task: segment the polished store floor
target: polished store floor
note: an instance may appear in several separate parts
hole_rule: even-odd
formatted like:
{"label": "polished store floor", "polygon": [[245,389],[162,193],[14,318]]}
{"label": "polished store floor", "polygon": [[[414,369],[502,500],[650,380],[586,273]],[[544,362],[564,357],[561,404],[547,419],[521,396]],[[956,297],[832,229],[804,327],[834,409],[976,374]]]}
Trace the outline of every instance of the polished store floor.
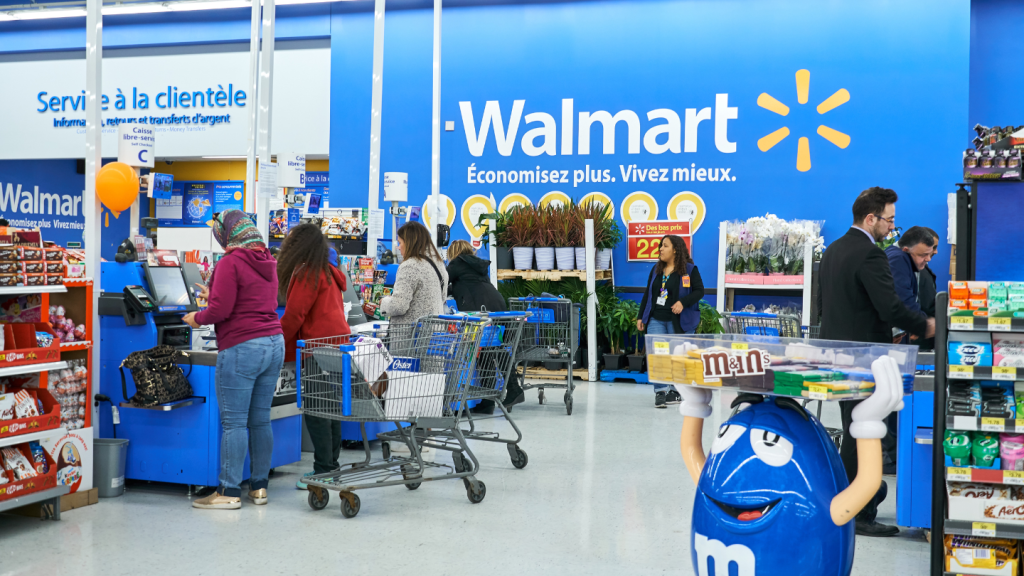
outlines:
{"label": "polished store floor", "polygon": [[[538,405],[536,389],[512,413],[526,435],[521,445],[529,454],[529,464],[522,471],[512,466],[504,446],[486,443],[473,445],[483,467],[476,477],[487,484],[484,502],[471,505],[461,481],[428,482],[414,492],[398,487],[361,491],[361,510],[355,519],[343,519],[334,493],[326,510],[314,511],[307,505],[307,493],[294,489],[295,479],[311,468],[311,454],[304,454],[304,464],[279,468],[271,480],[268,506],[245,505],[236,511],[207,511],[192,509],[184,488],[133,484],[124,496],[65,513],[59,523],[0,514],[0,576],[55,574],[74,576],[346,574],[501,575],[557,574],[561,575],[692,574],[688,525],[695,490],[679,455],[678,444],[682,418],[674,407],[656,411],[651,390],[647,385],[586,383],[577,388],[573,416],[567,416],[561,403]],[[921,530],[903,529],[898,537],[885,539],[858,538],[853,575],[927,575],[928,549]],[[895,478],[889,478],[891,495],[881,507],[878,521],[895,523]],[[824,424],[838,425],[838,407],[825,406]],[[503,434],[510,430],[502,420],[488,423]],[[346,461],[357,460],[361,452],[342,451]],[[794,561],[799,561],[800,550],[796,540],[792,542]],[[710,447],[710,421],[705,427],[705,448]],[[561,391],[549,390],[548,400],[561,399]]]}

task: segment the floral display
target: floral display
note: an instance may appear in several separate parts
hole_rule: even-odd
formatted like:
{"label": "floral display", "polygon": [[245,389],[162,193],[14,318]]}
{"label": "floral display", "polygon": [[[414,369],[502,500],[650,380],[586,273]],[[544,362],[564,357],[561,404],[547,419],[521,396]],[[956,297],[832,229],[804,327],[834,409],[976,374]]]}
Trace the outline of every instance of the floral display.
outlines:
{"label": "floral display", "polygon": [[803,274],[803,255],[806,242],[811,241],[814,247],[814,261],[819,260],[824,249],[824,240],[820,233],[824,221],[796,220],[787,221],[769,213],[762,217],[754,217],[744,221],[727,222],[726,242],[727,246],[726,269],[728,273],[740,274],[745,273],[798,275]]}

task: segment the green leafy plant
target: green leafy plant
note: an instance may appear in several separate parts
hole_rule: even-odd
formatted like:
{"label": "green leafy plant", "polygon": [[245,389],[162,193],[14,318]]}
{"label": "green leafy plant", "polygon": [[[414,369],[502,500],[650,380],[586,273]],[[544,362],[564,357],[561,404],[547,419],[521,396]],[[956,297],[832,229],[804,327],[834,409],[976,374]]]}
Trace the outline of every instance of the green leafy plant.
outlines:
{"label": "green leafy plant", "polygon": [[700,318],[700,322],[696,330],[696,334],[715,334],[724,333],[724,328],[722,324],[723,317],[716,309],[703,299],[699,303]]}
{"label": "green leafy plant", "polygon": [[478,220],[477,225],[483,225],[484,230],[482,239],[484,247],[489,247],[490,237],[490,220],[494,220],[495,224],[494,234],[496,246],[506,248],[510,247],[507,236],[507,231],[508,213],[495,212],[495,213],[482,214]]}
{"label": "green leafy plant", "polygon": [[539,225],[536,207],[532,206],[515,206],[508,211],[505,226],[505,237],[509,247],[532,247],[537,246]]}
{"label": "green leafy plant", "polygon": [[623,338],[631,329],[635,330],[636,318],[639,312],[639,304],[632,300],[618,300],[608,309],[602,309],[598,319],[598,324],[608,340],[612,354],[619,354],[623,352],[622,346]]}

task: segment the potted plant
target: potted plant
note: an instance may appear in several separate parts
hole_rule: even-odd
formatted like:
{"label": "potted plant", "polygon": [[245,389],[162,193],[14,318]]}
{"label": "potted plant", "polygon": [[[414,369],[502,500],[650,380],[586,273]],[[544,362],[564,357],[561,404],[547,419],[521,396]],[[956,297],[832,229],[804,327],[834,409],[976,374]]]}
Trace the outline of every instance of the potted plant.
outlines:
{"label": "potted plant", "polygon": [[497,268],[502,270],[513,269],[513,262],[512,253],[509,247],[506,228],[507,230],[508,213],[497,212],[489,214],[482,214],[478,222],[484,226],[483,244],[485,248],[489,248],[490,234],[489,220],[494,220],[495,224],[495,228],[493,232],[495,237],[495,248],[496,264]]}
{"label": "potted plant", "polygon": [[575,260],[574,248],[576,226],[573,221],[576,216],[571,202],[568,206],[559,206],[552,209],[549,215],[549,222],[555,253],[558,270],[574,270]]}
{"label": "potted plant", "polygon": [[515,206],[507,213],[506,232],[506,238],[512,250],[515,269],[520,270],[528,270],[532,269],[534,250],[536,243],[537,220],[535,207],[531,206]]}
{"label": "potted plant", "polygon": [[637,328],[637,319],[640,313],[639,303],[633,300],[629,300],[624,302],[631,319],[628,326],[627,332],[633,341],[635,345],[633,354],[628,355],[629,371],[641,372],[645,372],[646,356],[644,349],[645,343],[643,334]]}
{"label": "potted plant", "polygon": [[633,308],[629,306],[630,301],[617,300],[607,309],[602,309],[598,320],[611,348],[610,352],[604,355],[605,370],[618,370],[622,369],[624,357],[622,342],[624,334],[629,330],[631,320],[635,329],[635,314],[634,309],[639,307],[633,302]]}
{"label": "potted plant", "polygon": [[[596,265],[598,244],[604,237],[605,232],[602,223],[610,214],[611,206],[601,204],[592,200],[583,204],[575,205],[576,213],[574,220],[576,226],[575,231],[577,241],[575,250],[576,254],[576,265],[578,270],[586,270],[586,246],[585,221],[589,219],[594,221],[595,261]],[[600,269],[599,265],[594,268]]]}
{"label": "potted plant", "polygon": [[597,269],[602,270],[610,269],[613,248],[619,244],[622,239],[622,232],[614,218],[610,218],[610,210],[607,210],[602,213],[600,224],[601,233],[599,239],[595,238],[597,250],[596,261]]}
{"label": "potted plant", "polygon": [[535,246],[536,266],[537,270],[550,270],[554,267],[555,255],[552,239],[552,231],[551,224],[553,208],[549,205],[544,207],[536,207],[536,213]]}
{"label": "potted plant", "polygon": [[704,300],[699,301],[700,322],[695,332],[696,334],[715,334],[724,333],[723,317],[717,310],[717,309]]}

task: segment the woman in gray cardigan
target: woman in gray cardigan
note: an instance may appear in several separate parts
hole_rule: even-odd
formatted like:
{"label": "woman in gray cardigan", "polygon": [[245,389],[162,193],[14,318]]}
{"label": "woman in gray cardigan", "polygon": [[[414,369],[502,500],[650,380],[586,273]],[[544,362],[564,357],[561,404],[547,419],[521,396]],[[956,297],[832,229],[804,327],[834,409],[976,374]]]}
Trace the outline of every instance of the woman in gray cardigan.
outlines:
{"label": "woman in gray cardigan", "polygon": [[399,228],[397,235],[399,247],[403,260],[398,269],[392,295],[382,299],[380,309],[388,315],[391,324],[411,324],[421,317],[442,314],[448,278],[447,272],[441,256],[433,244],[427,228],[417,222],[409,222]]}

